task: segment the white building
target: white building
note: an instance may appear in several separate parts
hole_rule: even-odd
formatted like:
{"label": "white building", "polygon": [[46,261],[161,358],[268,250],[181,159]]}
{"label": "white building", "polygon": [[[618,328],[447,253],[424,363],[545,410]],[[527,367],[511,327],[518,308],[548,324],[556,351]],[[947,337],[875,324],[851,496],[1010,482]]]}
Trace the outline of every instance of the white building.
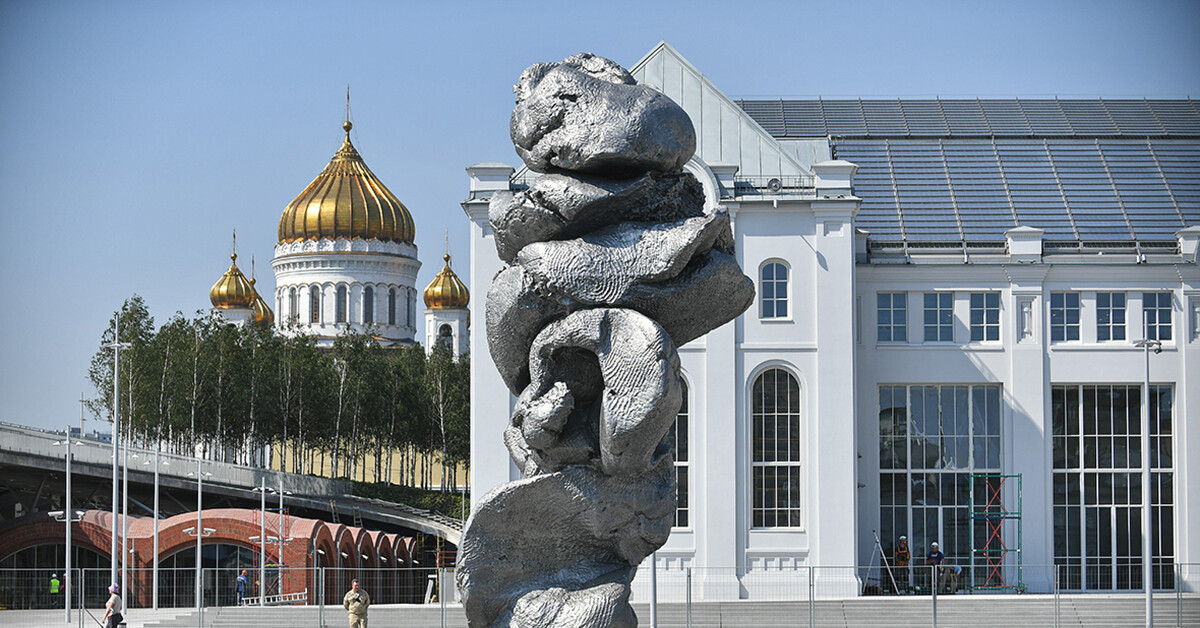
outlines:
{"label": "white building", "polygon": [[279,235],[272,264],[276,279],[277,328],[283,333],[305,333],[316,337],[321,346],[331,345],[335,337],[346,331],[363,332],[372,329],[382,345],[412,344],[416,331],[416,278],[420,265],[414,243],[415,229],[411,214],[389,189],[372,173],[350,141],[351,122],[344,123],[345,141],[325,169],[285,208],[280,220]]}
{"label": "white building", "polygon": [[[975,565],[974,584],[1048,590],[1056,562],[1065,589],[1140,589],[1140,395],[1148,358],[1152,394],[1156,561],[1200,563],[1200,462],[1200,429],[1186,419],[1200,414],[1200,108],[1192,100],[789,100],[734,102],[665,42],[631,69],[637,80],[658,87],[684,107],[698,130],[698,152],[687,168],[704,184],[707,206],[730,212],[740,263],[759,291],[753,311],[679,349],[688,393],[680,417],[680,524],[658,556],[667,566],[696,568],[700,598],[767,597],[789,569],[869,564],[878,530],[888,555],[900,534],[909,536],[918,564],[934,539],[954,564]],[[490,359],[484,325],[471,328],[473,499],[518,476],[501,436],[513,402]],[[496,190],[517,189],[530,173],[492,162],[470,167],[471,291],[480,296],[500,268],[487,217],[487,201]],[[817,569],[818,591],[843,593],[856,577],[851,570]],[[1148,353],[1133,343],[1144,337],[1160,340],[1162,353]],[[476,321],[485,316],[483,298],[470,304]],[[1168,566],[1157,585],[1171,585]]]}

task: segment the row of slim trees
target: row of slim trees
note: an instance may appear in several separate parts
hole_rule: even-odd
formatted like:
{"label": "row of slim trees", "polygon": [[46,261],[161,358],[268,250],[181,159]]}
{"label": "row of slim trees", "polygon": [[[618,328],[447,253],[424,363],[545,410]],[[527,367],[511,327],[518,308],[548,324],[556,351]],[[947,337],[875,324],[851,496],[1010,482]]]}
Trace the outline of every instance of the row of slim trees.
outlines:
{"label": "row of slim trees", "polygon": [[[120,353],[119,398],[123,436],[144,447],[158,442],[166,452],[257,466],[271,466],[298,473],[323,473],[364,481],[389,481],[398,476],[399,483],[427,488],[437,485],[444,491],[458,485],[457,470],[469,461],[469,356],[454,357],[448,348],[439,347],[427,357],[423,347],[381,348],[368,333],[339,336],[332,349],[319,349],[311,336],[278,334],[274,329],[227,325],[204,311],[189,319],[179,312],[157,329],[141,297],[134,295],[114,315],[120,342],[130,344]],[[97,395],[87,403],[94,416],[112,419],[114,325],[109,324],[88,370]],[[441,477],[434,477],[435,461],[440,461]]]}

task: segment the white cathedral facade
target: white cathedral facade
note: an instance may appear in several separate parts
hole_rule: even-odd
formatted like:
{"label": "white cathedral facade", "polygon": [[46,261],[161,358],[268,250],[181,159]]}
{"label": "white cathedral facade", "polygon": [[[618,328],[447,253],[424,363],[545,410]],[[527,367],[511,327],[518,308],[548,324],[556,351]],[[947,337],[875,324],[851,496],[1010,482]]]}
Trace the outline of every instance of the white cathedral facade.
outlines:
{"label": "white cathedral facade", "polygon": [[[889,557],[898,536],[908,536],[918,564],[934,540],[975,586],[1049,591],[1056,571],[1065,590],[1141,589],[1141,470],[1151,464],[1156,587],[1173,585],[1173,563],[1200,563],[1200,462],[1200,428],[1188,419],[1200,415],[1200,112],[1193,101],[893,100],[733,101],[665,42],[630,70],[640,82],[656,86],[685,108],[697,129],[698,149],[687,168],[704,186],[707,207],[729,211],[742,270],[755,281],[758,296],[751,312],[679,349],[687,391],[677,425],[680,504],[674,531],[658,555],[659,569],[692,569],[699,599],[770,598],[784,581],[805,585],[811,566],[821,595],[860,591],[879,539]],[[472,499],[519,475],[501,438],[514,402],[490,360],[484,324],[469,329],[472,352]],[[471,291],[483,295],[501,267],[486,214],[492,193],[519,188],[530,173],[490,161],[471,166],[469,197],[462,203],[471,225]],[[1140,417],[1149,363],[1150,457],[1143,461]],[[469,305],[474,320],[485,317],[484,299]],[[1160,353],[1137,345],[1144,337],[1157,342]],[[1181,576],[1200,586],[1196,567]]]}

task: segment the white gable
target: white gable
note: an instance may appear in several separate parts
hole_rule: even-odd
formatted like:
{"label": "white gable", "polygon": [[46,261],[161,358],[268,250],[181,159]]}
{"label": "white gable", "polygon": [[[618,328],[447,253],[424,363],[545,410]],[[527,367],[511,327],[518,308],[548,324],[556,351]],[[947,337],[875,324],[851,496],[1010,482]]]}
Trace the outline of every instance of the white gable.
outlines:
{"label": "white gable", "polygon": [[631,73],[639,82],[656,87],[682,106],[691,118],[697,132],[697,155],[707,164],[731,163],[739,166],[738,175],[748,177],[790,177],[812,174],[778,144],[778,142],[671,46],[664,41],[660,43],[632,68]]}

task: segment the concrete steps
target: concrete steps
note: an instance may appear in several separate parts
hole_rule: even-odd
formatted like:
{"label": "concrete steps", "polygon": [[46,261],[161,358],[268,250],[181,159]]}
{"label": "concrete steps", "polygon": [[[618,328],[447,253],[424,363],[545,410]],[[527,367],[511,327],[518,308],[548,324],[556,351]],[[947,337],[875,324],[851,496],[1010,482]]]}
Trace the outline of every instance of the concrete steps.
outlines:
{"label": "concrete steps", "polygon": [[[938,627],[964,628],[1050,627],[1054,625],[1054,597],[1043,595],[962,595],[938,597]],[[813,626],[826,627],[862,628],[883,626],[928,627],[933,625],[931,598],[930,597],[877,597],[818,601],[813,605]],[[809,626],[809,606],[807,602],[738,601],[693,603],[690,622],[693,628],[792,628]],[[1060,599],[1061,626],[1116,628],[1144,626],[1144,598],[1138,595],[1064,595]],[[317,607],[232,608],[206,610],[204,628],[319,628]],[[381,605],[370,608],[371,625],[393,628],[441,628],[441,607],[434,605]],[[687,609],[682,603],[659,604],[658,619],[659,628],[682,628],[687,626]],[[1176,627],[1176,604],[1174,595],[1155,596],[1155,626]],[[1200,626],[1200,597],[1194,594],[1184,597],[1182,626]],[[145,623],[141,628],[196,628],[196,616],[191,613],[177,618]],[[325,611],[325,627],[334,628],[346,625],[346,613],[338,606],[328,606]],[[466,628],[465,617],[459,605],[446,606],[446,628]],[[649,605],[633,604],[641,626],[649,626]],[[61,611],[55,618],[61,626]],[[0,613],[0,621],[8,617]]]}

